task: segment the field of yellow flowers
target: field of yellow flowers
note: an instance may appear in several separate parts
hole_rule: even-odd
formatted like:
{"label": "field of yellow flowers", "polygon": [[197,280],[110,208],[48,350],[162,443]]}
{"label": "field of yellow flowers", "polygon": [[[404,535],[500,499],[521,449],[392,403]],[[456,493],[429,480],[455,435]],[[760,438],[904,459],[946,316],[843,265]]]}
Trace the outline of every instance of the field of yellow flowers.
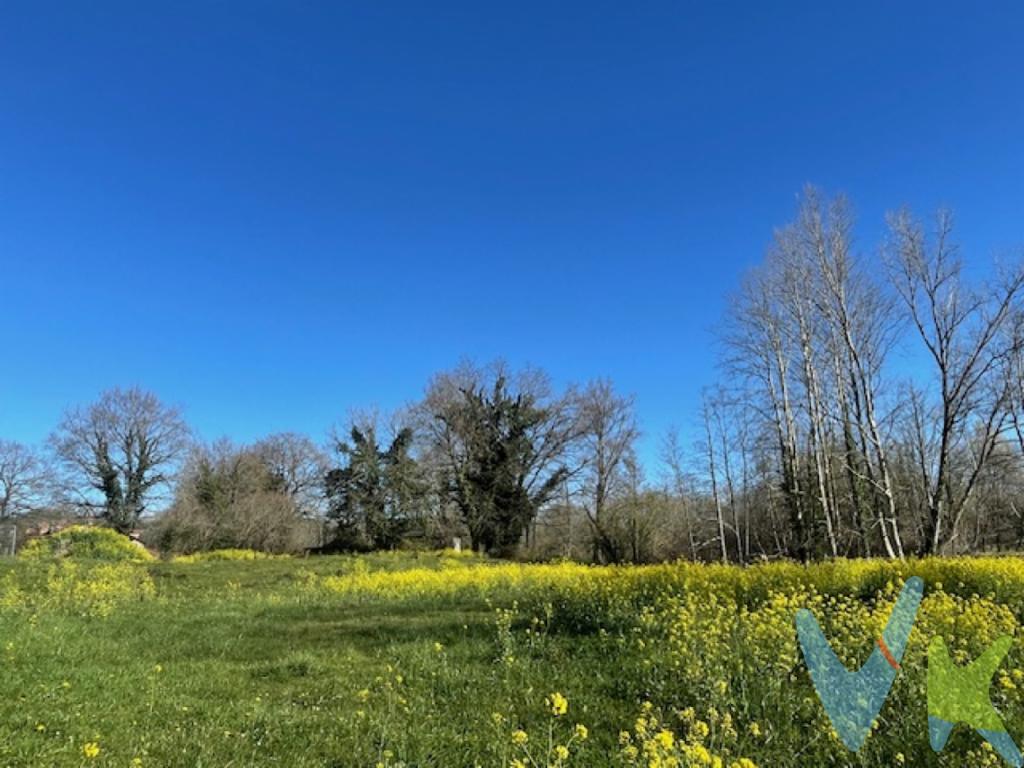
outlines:
{"label": "field of yellow flowers", "polygon": [[[781,563],[746,568],[681,564],[635,567],[499,563],[453,552],[380,554],[354,557],[272,558],[234,551],[164,562],[115,539],[97,543],[83,533],[81,541],[33,548],[0,566],[0,766],[244,766],[458,768],[761,766],[999,766],[999,760],[968,728],[957,728],[944,752],[936,756],[928,745],[925,648],[931,637],[943,636],[959,663],[973,659],[1001,634],[1017,635],[1024,603],[1024,562],[1015,558],[833,562],[806,567]],[[863,751],[851,755],[833,734],[800,655],[793,623],[797,608],[811,608],[843,661],[852,669],[868,657],[903,581],[912,574],[925,579],[925,597],[895,686]],[[1024,741],[1024,655],[1016,644],[994,678],[991,696],[1012,736]]]}

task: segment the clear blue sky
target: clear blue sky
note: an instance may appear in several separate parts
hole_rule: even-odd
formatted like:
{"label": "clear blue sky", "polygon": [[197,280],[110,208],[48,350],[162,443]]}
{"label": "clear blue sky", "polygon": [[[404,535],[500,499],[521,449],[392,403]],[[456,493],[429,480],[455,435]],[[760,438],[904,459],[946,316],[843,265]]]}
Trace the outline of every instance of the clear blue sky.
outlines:
{"label": "clear blue sky", "polygon": [[32,442],[44,439],[66,405],[90,400],[105,386],[139,384],[182,406],[201,436],[246,439],[290,428],[319,436],[353,406],[394,407],[419,396],[429,375],[466,356],[540,365],[561,382],[606,376],[636,395],[650,453],[668,424],[690,425],[701,387],[715,378],[711,328],[743,271],[759,260],[773,227],[786,221],[805,181],[852,196],[862,220],[861,245],[874,248],[884,210],[906,203],[921,211],[952,204],[970,258],[1024,242],[1024,7],[1019,3],[453,3],[439,2],[4,3],[0,8],[0,436]]}

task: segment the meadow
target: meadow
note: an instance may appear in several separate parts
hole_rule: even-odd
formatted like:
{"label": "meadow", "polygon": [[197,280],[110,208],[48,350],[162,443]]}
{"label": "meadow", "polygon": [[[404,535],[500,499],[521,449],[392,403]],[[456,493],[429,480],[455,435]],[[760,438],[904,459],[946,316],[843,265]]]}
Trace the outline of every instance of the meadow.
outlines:
{"label": "meadow", "polygon": [[[944,752],[936,756],[928,745],[925,645],[935,635],[943,635],[960,664],[974,658],[1002,633],[1017,635],[1024,604],[1024,566],[1016,557],[906,561],[841,561],[805,566],[781,563],[741,568],[686,563],[630,567],[503,563],[454,552],[414,552],[312,558],[259,557],[241,550],[161,562],[111,537],[97,544],[85,536],[68,547],[35,547],[0,565],[0,766],[279,766],[351,768],[602,766],[918,766],[1000,765],[999,758],[967,727],[957,728]],[[861,753],[849,754],[831,731],[798,650],[792,617],[799,607],[812,608],[843,661],[853,668],[867,657],[904,579],[915,573],[926,581],[925,597],[894,689]],[[1017,644],[994,678],[992,697],[1012,735],[1024,740],[1024,656]]]}

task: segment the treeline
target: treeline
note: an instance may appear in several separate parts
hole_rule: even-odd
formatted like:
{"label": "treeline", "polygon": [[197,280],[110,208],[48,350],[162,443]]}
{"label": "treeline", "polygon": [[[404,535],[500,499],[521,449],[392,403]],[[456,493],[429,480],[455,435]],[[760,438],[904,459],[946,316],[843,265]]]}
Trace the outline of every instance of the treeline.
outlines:
{"label": "treeline", "polygon": [[968,280],[955,241],[951,214],[942,211],[927,225],[904,209],[888,216],[886,238],[870,256],[856,252],[851,208],[842,197],[825,203],[813,189],[806,191],[795,221],[778,231],[762,265],[750,274],[735,297],[721,333],[723,384],[706,394],[702,413],[706,473],[716,515],[719,557],[743,561],[762,554],[783,554],[798,558],[844,555],[903,556],[1020,548],[1024,532],[1024,429],[1024,308],[1020,302],[1024,275],[1021,262],[984,264],[992,276],[984,282]]}
{"label": "treeline", "polygon": [[886,556],[1021,548],[1024,528],[1024,269],[993,263],[988,282],[968,280],[954,243],[951,216],[942,212],[929,227],[903,210],[889,217],[886,240],[870,255],[856,251],[851,207],[841,198],[827,202],[808,189],[793,222],[777,231],[763,263],[745,278],[720,329],[722,384],[706,390],[690,442],[673,430],[661,437],[658,467],[642,467],[635,451],[640,434],[633,401],[604,379],[556,390],[542,370],[466,363],[431,378],[420,400],[385,418],[373,412],[357,414],[323,445],[294,432],[273,435],[249,445],[196,442],[180,411],[139,388],[105,392],[95,403],[67,411],[42,449],[0,440],[0,518],[46,514],[95,517],[126,533],[141,528],[152,546],[179,553],[236,546],[272,551],[336,551],[462,544],[490,554],[638,563],[679,557],[737,562],[779,557]]}
{"label": "treeline", "polygon": [[618,519],[621,476],[636,469],[634,449],[638,434],[632,400],[618,395],[606,380],[556,392],[544,372],[533,369],[514,371],[499,362],[482,367],[467,363],[432,378],[422,400],[383,420],[374,413],[358,415],[323,448],[305,435],[280,433],[245,446],[222,440],[207,444],[195,440],[180,411],[140,388],[108,390],[93,404],[68,410],[42,450],[10,442],[0,443],[0,516],[52,514],[96,517],[126,534],[144,527],[146,540],[162,550],[184,552],[239,546],[274,551],[343,551],[393,548],[409,543],[449,547],[457,540],[477,551],[506,556],[536,544],[539,527],[561,499],[568,499],[575,514],[584,514],[592,531],[591,554],[607,561],[639,556],[621,541]]}

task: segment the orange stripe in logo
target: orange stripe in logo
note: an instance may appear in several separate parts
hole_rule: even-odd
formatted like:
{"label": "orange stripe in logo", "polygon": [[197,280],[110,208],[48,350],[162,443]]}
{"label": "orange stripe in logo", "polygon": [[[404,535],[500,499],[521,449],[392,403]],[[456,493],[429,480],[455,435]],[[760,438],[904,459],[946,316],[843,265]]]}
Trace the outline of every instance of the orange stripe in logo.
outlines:
{"label": "orange stripe in logo", "polygon": [[900,665],[893,656],[887,646],[882,637],[877,638],[877,644],[887,662],[888,662],[893,669],[898,671],[900,669]]}

